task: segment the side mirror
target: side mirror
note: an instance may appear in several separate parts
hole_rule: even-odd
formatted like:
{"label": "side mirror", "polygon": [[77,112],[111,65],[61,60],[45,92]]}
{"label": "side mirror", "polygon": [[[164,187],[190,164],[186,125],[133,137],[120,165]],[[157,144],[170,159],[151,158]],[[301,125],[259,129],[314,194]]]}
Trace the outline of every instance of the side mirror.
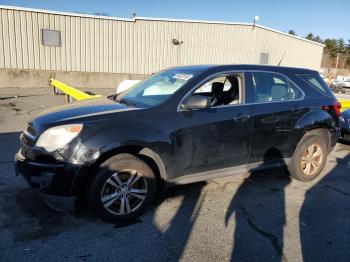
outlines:
{"label": "side mirror", "polygon": [[181,108],[187,110],[198,109],[202,109],[209,108],[210,106],[210,100],[208,97],[200,95],[194,95],[196,96],[191,96],[188,100],[181,105]]}

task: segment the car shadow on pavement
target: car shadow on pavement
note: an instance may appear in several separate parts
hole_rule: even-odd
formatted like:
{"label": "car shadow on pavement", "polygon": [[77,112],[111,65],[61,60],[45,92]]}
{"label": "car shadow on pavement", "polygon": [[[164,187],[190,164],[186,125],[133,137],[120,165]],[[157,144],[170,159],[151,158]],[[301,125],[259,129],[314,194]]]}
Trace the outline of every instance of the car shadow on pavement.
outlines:
{"label": "car shadow on pavement", "polygon": [[305,200],[300,212],[300,232],[303,260],[306,261],[350,261],[350,167],[350,149],[349,145],[344,144],[340,144],[336,149],[345,156],[336,159],[335,167],[331,170],[316,184],[307,191],[305,195]]}
{"label": "car shadow on pavement", "polygon": [[[160,206],[162,202],[170,200],[172,198],[183,197],[180,205],[177,209],[166,229],[159,232],[163,240],[166,244],[164,247],[166,250],[167,257],[163,257],[160,261],[179,261],[184,252],[198,214],[202,206],[201,197],[201,193],[207,182],[200,182],[192,184],[184,185],[170,188],[165,191],[162,191],[153,206],[153,216],[156,215],[156,209]],[[158,225],[154,225],[156,229]],[[155,221],[155,217],[154,217],[153,221]]]}
{"label": "car shadow on pavement", "polygon": [[[285,206],[285,187],[290,184],[291,180],[286,169],[281,167],[276,169],[260,170],[254,169],[250,171],[250,175],[245,179],[233,197],[225,215],[225,223],[227,227],[229,220],[234,216],[236,226],[234,232],[233,250],[231,256],[231,261],[286,261],[286,257],[283,253],[283,232],[286,221]],[[274,148],[268,151],[272,151],[277,152]]]}
{"label": "car shadow on pavement", "polygon": [[9,230],[12,234],[14,241],[25,241],[29,240],[47,238],[51,235],[66,231],[70,228],[77,227],[78,224],[72,216],[52,210],[44,204],[36,193],[34,189],[30,188],[26,181],[21,177],[15,176],[14,163],[14,157],[20,146],[19,140],[20,132],[13,132],[9,133],[0,133],[0,222],[0,236],[5,234],[4,232]]}

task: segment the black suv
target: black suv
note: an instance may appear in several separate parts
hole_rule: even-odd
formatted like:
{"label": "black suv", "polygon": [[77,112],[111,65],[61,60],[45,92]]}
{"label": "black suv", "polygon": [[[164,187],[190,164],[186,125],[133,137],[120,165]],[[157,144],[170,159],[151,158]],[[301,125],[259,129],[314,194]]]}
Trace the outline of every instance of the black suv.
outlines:
{"label": "black suv", "polygon": [[317,177],[324,167],[327,156],[337,142],[340,132],[339,123],[340,105],[328,87],[316,71],[295,68],[249,65],[205,65],[177,67],[162,71],[120,94],[69,104],[44,112],[31,121],[20,137],[22,147],[16,155],[16,170],[26,178],[30,185],[38,189],[46,202],[58,209],[73,209],[78,199],[85,199],[101,219],[112,222],[130,219],[139,215],[153,198],[159,185],[183,184],[285,165],[293,178],[303,181],[310,181]]}

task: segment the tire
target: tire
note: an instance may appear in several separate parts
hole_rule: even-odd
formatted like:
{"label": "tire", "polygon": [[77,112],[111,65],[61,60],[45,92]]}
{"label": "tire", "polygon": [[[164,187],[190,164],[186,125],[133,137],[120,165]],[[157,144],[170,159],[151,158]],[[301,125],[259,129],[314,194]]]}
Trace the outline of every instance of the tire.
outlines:
{"label": "tire", "polygon": [[115,223],[129,221],[137,217],[143,213],[146,207],[154,198],[156,190],[156,178],[151,168],[143,161],[135,156],[128,154],[119,154],[108,159],[102,163],[96,176],[92,181],[91,185],[88,192],[88,201],[91,208],[100,219],[106,222]]}
{"label": "tire", "polygon": [[325,165],[327,157],[328,152],[328,148],[327,144],[328,138],[323,130],[313,130],[305,135],[299,143],[293,155],[291,162],[288,167],[289,172],[292,177],[297,180],[305,182],[314,180],[322,171]]}

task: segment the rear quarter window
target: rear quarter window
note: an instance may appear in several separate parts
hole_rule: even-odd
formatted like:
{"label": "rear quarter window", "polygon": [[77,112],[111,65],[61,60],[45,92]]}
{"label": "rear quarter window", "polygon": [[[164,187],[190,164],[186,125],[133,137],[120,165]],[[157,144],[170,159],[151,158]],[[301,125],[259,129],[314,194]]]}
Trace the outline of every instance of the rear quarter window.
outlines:
{"label": "rear quarter window", "polygon": [[319,74],[303,74],[297,76],[300,78],[309,85],[311,86],[321,93],[325,95],[330,97],[334,97],[333,93],[332,92],[329,87],[321,77]]}

